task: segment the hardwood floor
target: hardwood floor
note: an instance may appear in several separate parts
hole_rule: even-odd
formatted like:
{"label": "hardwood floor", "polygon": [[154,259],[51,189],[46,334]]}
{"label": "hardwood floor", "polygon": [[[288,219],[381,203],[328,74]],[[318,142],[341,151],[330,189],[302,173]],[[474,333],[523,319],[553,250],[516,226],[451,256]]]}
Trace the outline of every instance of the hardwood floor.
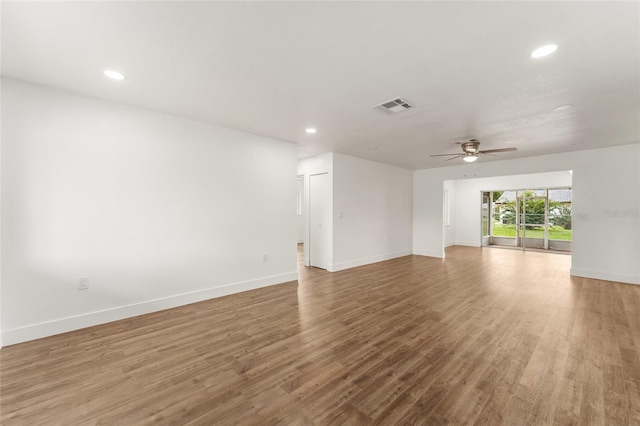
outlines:
{"label": "hardwood floor", "polygon": [[367,425],[372,424],[535,424],[623,425],[640,423],[640,286],[569,277],[570,256],[515,251],[454,247],[447,250],[447,260],[411,256],[331,274],[321,270],[301,268],[299,287],[296,281],[3,348],[0,352],[1,425],[150,424],[184,425],[253,424]]}

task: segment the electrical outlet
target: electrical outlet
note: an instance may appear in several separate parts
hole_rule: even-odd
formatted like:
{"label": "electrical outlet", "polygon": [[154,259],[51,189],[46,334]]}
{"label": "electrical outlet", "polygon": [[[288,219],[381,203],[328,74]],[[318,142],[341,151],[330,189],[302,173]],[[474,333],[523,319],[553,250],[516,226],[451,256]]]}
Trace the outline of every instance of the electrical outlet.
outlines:
{"label": "electrical outlet", "polygon": [[89,288],[89,278],[88,276],[84,276],[82,277],[78,277],[78,290],[85,290]]}
{"label": "electrical outlet", "polygon": [[262,262],[268,262],[269,260],[269,253],[263,253],[262,256]]}

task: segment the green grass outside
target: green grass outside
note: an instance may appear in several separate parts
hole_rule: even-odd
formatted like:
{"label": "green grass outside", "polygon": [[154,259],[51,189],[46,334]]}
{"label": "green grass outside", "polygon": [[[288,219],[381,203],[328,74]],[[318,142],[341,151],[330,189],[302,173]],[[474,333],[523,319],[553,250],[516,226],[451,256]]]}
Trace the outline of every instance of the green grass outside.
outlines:
{"label": "green grass outside", "polygon": [[[506,225],[498,223],[493,223],[492,236],[505,237],[516,237],[516,230],[514,225]],[[556,226],[551,226],[549,229],[549,239],[554,240],[572,240],[572,231],[563,229],[563,228]],[[544,238],[544,229],[532,229],[534,230],[526,229],[526,238]],[[522,230],[520,235],[522,237]]]}

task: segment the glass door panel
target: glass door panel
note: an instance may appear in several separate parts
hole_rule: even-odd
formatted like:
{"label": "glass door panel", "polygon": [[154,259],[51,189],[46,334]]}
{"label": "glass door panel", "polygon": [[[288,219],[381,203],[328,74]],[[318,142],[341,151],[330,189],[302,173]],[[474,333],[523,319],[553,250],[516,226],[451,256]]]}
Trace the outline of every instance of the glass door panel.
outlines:
{"label": "glass door panel", "polygon": [[524,248],[528,247],[533,248],[548,248],[548,213],[547,190],[527,190],[523,191],[518,191],[518,199],[520,216],[519,221],[519,245]]}
{"label": "glass door panel", "polygon": [[491,213],[491,192],[482,192],[481,226],[482,230],[481,239],[481,246],[488,246],[490,243],[490,229],[491,223],[490,219]]}

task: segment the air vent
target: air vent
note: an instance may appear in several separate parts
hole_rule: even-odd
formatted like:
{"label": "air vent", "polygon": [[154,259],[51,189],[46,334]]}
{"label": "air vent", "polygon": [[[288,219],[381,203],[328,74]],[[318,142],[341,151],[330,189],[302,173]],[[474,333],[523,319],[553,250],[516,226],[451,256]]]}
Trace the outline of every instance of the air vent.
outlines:
{"label": "air vent", "polygon": [[387,112],[394,113],[404,111],[408,109],[413,108],[413,105],[406,100],[402,98],[396,98],[389,100],[377,105],[376,105],[371,108],[377,108]]}

